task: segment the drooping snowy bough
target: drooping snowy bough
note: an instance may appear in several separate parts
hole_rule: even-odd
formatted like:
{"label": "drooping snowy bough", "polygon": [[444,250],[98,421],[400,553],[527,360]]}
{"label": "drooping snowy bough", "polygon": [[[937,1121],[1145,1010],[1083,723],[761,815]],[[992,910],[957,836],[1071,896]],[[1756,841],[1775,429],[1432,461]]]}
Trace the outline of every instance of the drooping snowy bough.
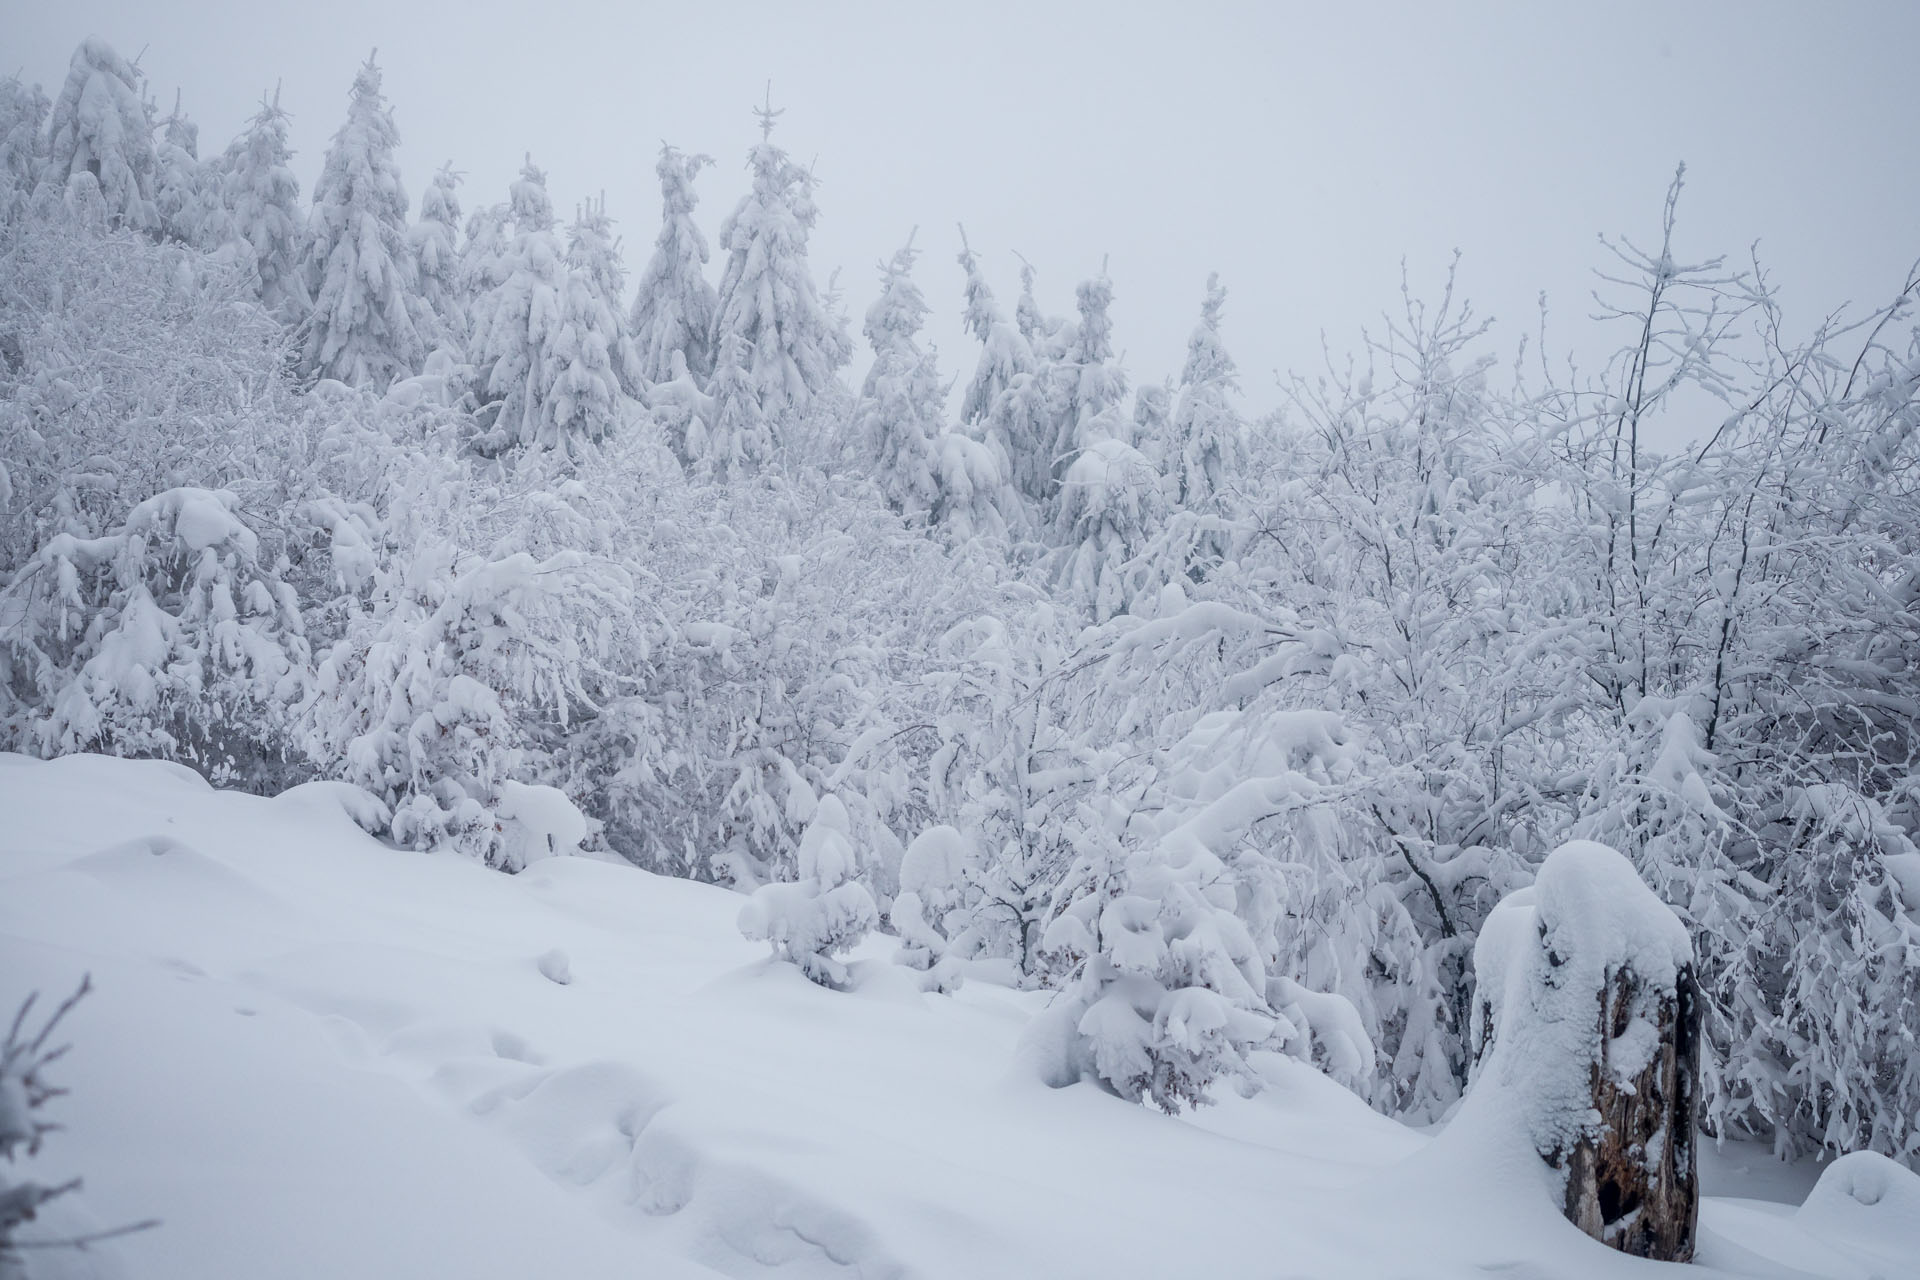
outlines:
{"label": "drooping snowy bough", "polygon": [[1626,1254],[1683,1262],[1692,1257],[1698,1208],[1694,1115],[1698,1090],[1699,1007],[1690,938],[1682,922],[1644,885],[1625,856],[1595,842],[1573,840],[1548,855],[1533,886],[1508,895],[1489,917],[1474,950],[1478,983],[1473,1015],[1474,1073],[1470,1088],[1478,1104],[1460,1120],[1482,1124],[1492,1115],[1521,1124],[1539,1155],[1563,1182],[1563,1212],[1582,1231]]}

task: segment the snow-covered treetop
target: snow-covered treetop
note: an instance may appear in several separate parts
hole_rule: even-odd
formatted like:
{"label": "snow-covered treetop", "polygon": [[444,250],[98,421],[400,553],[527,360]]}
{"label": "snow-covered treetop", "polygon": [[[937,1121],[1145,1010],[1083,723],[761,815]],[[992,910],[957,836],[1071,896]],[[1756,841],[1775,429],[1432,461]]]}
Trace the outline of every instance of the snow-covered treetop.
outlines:
{"label": "snow-covered treetop", "polygon": [[626,271],[620,257],[619,240],[613,230],[613,221],[606,212],[604,194],[597,200],[590,200],[577,207],[575,218],[568,228],[568,261],[570,269],[583,273],[598,297],[608,305],[617,309],[625,289]]}
{"label": "snow-covered treetop", "polygon": [[877,352],[914,341],[930,309],[910,274],[919,252],[914,249],[913,235],[881,268],[881,293],[867,311],[863,331]]}
{"label": "snow-covered treetop", "polygon": [[1181,377],[1182,383],[1216,382],[1238,388],[1236,365],[1221,343],[1219,327],[1226,294],[1217,273],[1210,273],[1200,321],[1190,337],[1186,362]]}
{"label": "snow-covered treetop", "polygon": [[198,158],[198,126],[183,111],[181,106],[182,92],[176,89],[176,99],[172,110],[163,123],[163,140],[167,145],[179,148],[191,158]]}
{"label": "snow-covered treetop", "polygon": [[422,197],[419,213],[419,221],[438,223],[457,230],[460,224],[462,211],[456,189],[464,176],[460,171],[454,170],[450,162],[435,173]]}
{"label": "snow-covered treetop", "polygon": [[523,233],[551,230],[555,224],[555,218],[546,186],[546,173],[533,164],[529,155],[519,175],[509,188],[509,206],[516,231]]}

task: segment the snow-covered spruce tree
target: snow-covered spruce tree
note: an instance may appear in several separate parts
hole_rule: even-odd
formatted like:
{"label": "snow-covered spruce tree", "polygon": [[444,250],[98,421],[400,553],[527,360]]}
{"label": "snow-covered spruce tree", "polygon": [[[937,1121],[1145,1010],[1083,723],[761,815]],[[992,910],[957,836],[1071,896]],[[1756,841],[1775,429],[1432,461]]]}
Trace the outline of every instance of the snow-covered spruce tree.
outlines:
{"label": "snow-covered spruce tree", "polygon": [[304,694],[312,673],[298,600],[263,554],[259,538],[240,518],[236,496],[227,492],[181,487],[137,504],[120,527],[96,539],[56,534],[0,592],[0,605],[13,620],[0,653],[0,679],[14,704],[10,738],[44,756],[85,751],[184,759],[217,780],[260,786],[287,772],[289,708]]}
{"label": "snow-covered spruce tree", "polygon": [[568,269],[545,184],[545,174],[529,161],[509,190],[514,237],[492,273],[500,282],[475,303],[472,357],[479,385],[494,406],[487,443],[490,449],[536,444],[548,447],[561,443],[549,401],[557,371],[555,349],[568,289]]}
{"label": "snow-covered spruce tree", "polygon": [[809,980],[827,987],[843,988],[849,979],[845,965],[835,958],[850,949],[878,924],[878,912],[870,891],[856,879],[858,862],[851,836],[851,820],[843,802],[832,794],[819,799],[795,854],[797,879],[760,886],[740,912],[739,927],[746,938],[767,941],[776,957],[795,963]]}
{"label": "snow-covered spruce tree", "polygon": [[1126,380],[1114,360],[1109,311],[1113,294],[1111,281],[1103,275],[1084,282],[1075,290],[1080,320],[1071,329],[1063,354],[1048,367],[1048,403],[1053,416],[1050,472],[1056,495],[1080,452],[1108,440],[1129,447],[1127,423],[1120,415],[1120,403],[1126,392]]}
{"label": "snow-covered spruce tree", "polygon": [[686,372],[703,385],[713,371],[712,339],[717,295],[704,273],[710,249],[692,214],[698,200],[692,185],[701,169],[713,163],[708,155],[686,155],[663,143],[656,169],[662,188],[662,225],[653,253],[639,279],[629,325],[637,357],[639,375],[648,384],[670,382],[679,377],[672,355],[680,353]]}
{"label": "snow-covered spruce tree", "polygon": [[[505,281],[509,270],[508,261],[512,207],[507,201],[478,206],[468,217],[456,269],[456,278],[463,306],[469,322],[469,343],[476,351],[479,340],[479,314],[482,301]],[[474,351],[469,351],[470,358],[477,358]]]}
{"label": "snow-covered spruce tree", "polygon": [[1019,493],[1034,504],[1044,503],[1052,493],[1051,424],[1041,366],[1021,329],[1004,318],[983,275],[976,255],[963,244],[959,260],[966,274],[965,323],[982,347],[981,357],[960,405],[960,419],[1007,459],[1010,480]]}
{"label": "snow-covered spruce tree", "polygon": [[603,206],[589,204],[579,213],[569,233],[566,286],[558,322],[545,363],[553,382],[543,398],[547,425],[539,442],[547,447],[573,449],[582,441],[600,442],[618,423],[632,388],[636,387],[631,348],[619,304],[624,275]]}
{"label": "snow-covered spruce tree", "polygon": [[[1175,483],[1175,503],[1190,513],[1216,522],[1226,515],[1227,485],[1242,478],[1247,462],[1246,429],[1230,398],[1239,391],[1235,365],[1220,341],[1219,324],[1226,291],[1211,274],[1201,320],[1191,336],[1178,399],[1169,425],[1164,466]],[[1218,562],[1226,553],[1226,534],[1216,526],[1198,533],[1193,553],[1197,569]]]}
{"label": "snow-covered spruce tree", "polygon": [[716,399],[716,418],[701,466],[717,472],[740,462],[756,465],[777,450],[852,356],[846,329],[821,298],[807,263],[807,240],[817,212],[810,192],[815,179],[769,140],[779,111],[759,109],[763,139],[749,154],[752,187],[724,222],[720,238],[726,261],[717,295],[713,343],[717,361],[710,391]]}
{"label": "snow-covered spruce tree", "polygon": [[854,433],[870,462],[874,478],[890,507],[911,523],[924,523],[937,497],[935,442],[942,433],[942,388],[930,354],[922,351],[916,338],[929,308],[910,276],[916,254],[910,239],[881,269],[881,293],[867,312],[864,329],[875,355],[855,410]]}
{"label": "snow-covered spruce tree", "polygon": [[223,157],[200,158],[198,147],[198,127],[183,113],[178,93],[173,109],[161,126],[162,139],[155,149],[159,164],[155,203],[164,234],[179,242],[207,252],[234,254],[238,237],[223,194]]}
{"label": "snow-covered spruce tree", "polygon": [[313,305],[302,351],[302,370],[311,378],[329,378],[378,390],[419,370],[427,350],[413,318],[417,276],[407,231],[408,199],[393,157],[400,138],[382,91],[380,71],[371,55],[355,76],[347,119],[331,141],[314,193],[301,267]]}
{"label": "snow-covered spruce tree", "polygon": [[47,153],[37,187],[84,205],[99,201],[109,226],[157,234],[163,229],[156,201],[159,165],[152,137],[152,127],[140,93],[142,74],[99,37],[88,36],[74,52],[65,83],[51,110]]}
{"label": "snow-covered spruce tree", "polygon": [[250,247],[261,303],[282,323],[291,327],[304,320],[312,305],[301,265],[307,233],[299,206],[299,184],[290,167],[292,154],[288,142],[288,115],[278,105],[278,89],[270,100],[263,95],[260,108],[228,149],[223,160],[223,194],[235,234]]}
{"label": "snow-covered spruce tree", "polygon": [[448,164],[438,170],[422,196],[418,219],[409,230],[409,249],[416,263],[418,296],[426,311],[417,317],[416,326],[432,346],[464,354],[468,340],[469,320],[467,300],[460,283],[460,263],[457,244],[462,213],[457,188],[462,176]]}
{"label": "snow-covered spruce tree", "polygon": [[51,106],[40,85],[25,86],[16,76],[0,79],[0,228],[21,219],[25,214],[46,155],[47,139],[44,129]]}

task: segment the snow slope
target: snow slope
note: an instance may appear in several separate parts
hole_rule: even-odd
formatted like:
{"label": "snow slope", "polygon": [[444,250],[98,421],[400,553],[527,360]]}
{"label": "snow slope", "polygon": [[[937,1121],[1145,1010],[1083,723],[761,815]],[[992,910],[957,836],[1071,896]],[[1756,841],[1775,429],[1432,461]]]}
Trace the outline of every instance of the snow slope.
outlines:
{"label": "snow slope", "polygon": [[[1558,1218],[1530,1170],[1404,1129],[1297,1062],[1265,1059],[1268,1090],[1174,1120],[1081,1086],[1049,1091],[1015,1061],[1018,1033],[1046,998],[972,982],[950,997],[923,995],[880,938],[857,955],[851,994],[818,989],[737,935],[738,895],[589,858],[552,858],[512,878],[460,858],[389,850],[353,825],[350,789],[319,783],[271,800],[214,790],[179,766],[82,756],[44,762],[0,755],[0,1006],[35,988],[61,995],[89,970],[98,989],[70,1018],[59,1120],[37,1175],[85,1174],[85,1211],[104,1224],[157,1215],[164,1225],[115,1246],[126,1273],[158,1280],[568,1276],[911,1277],[1647,1275],[1651,1266],[1602,1250]],[[1913,1175],[1837,1162],[1805,1210],[1747,1200],[1709,1201],[1704,1211],[1703,1260],[1756,1275],[1920,1275],[1920,1228],[1906,1221]]]}

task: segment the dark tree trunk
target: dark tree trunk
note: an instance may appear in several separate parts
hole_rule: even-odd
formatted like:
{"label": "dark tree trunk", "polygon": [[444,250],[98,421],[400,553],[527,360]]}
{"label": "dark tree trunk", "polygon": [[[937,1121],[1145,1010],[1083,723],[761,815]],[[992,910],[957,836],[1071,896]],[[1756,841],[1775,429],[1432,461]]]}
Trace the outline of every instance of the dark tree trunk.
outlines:
{"label": "dark tree trunk", "polygon": [[[1569,1220],[1593,1238],[1631,1255],[1684,1263],[1693,1257],[1698,1207],[1695,1119],[1699,1060],[1699,992],[1690,966],[1679,971],[1675,993],[1648,989],[1630,970],[1615,971],[1596,999],[1601,1052],[1590,1068],[1591,1100],[1600,1119],[1568,1153],[1549,1153],[1547,1162],[1567,1172],[1564,1211]],[[1638,1016],[1657,1028],[1657,1046],[1644,1066],[1622,1079],[1621,1066],[1609,1060],[1611,1049]]]}

